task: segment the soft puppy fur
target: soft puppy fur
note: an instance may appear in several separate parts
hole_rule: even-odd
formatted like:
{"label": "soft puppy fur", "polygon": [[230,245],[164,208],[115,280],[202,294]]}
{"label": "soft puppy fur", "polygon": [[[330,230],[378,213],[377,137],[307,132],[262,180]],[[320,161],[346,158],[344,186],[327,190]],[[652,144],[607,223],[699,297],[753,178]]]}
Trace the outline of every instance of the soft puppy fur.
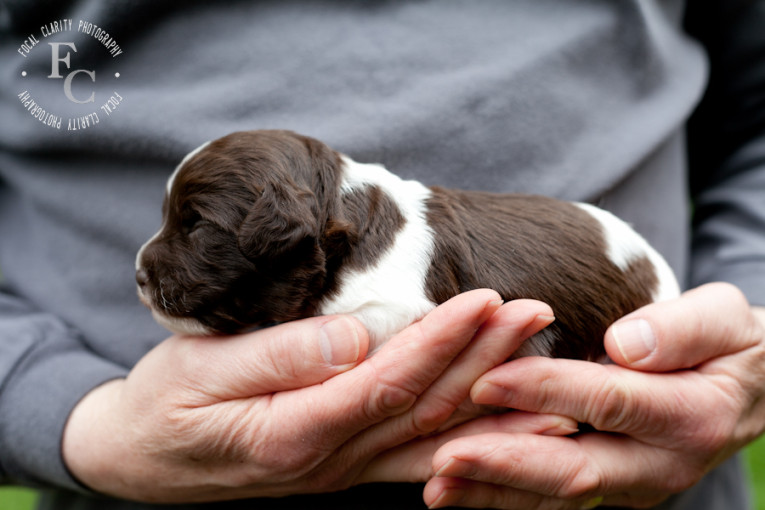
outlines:
{"label": "soft puppy fur", "polygon": [[604,357],[602,337],[610,323],[640,306],[679,295],[678,284],[664,259],[627,225],[609,213],[587,204],[565,202],[540,196],[486,193],[431,187],[401,179],[379,165],[358,163],[317,140],[288,131],[237,132],[199,147],[183,159],[167,182],[161,229],[140,249],[135,263],[139,298],[150,307],[157,321],[174,332],[189,334],[227,334],[315,315],[344,313],[356,316],[369,330],[373,348],[457,293],[477,288],[493,288],[506,300],[531,297],[548,303],[555,311],[556,322],[523,344],[517,355],[539,355],[594,360]]}

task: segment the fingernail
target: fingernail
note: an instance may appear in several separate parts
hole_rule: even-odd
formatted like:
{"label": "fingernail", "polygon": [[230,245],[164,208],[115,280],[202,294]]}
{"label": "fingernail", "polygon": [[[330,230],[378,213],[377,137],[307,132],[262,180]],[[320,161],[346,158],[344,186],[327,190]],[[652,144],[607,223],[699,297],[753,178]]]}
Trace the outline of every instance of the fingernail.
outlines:
{"label": "fingernail", "polygon": [[613,325],[612,332],[617,347],[627,363],[631,364],[646,358],[655,350],[657,343],[653,330],[649,322],[643,319],[636,319]]}
{"label": "fingernail", "polygon": [[541,323],[545,323],[549,325],[555,321],[555,317],[556,316],[552,315],[541,314],[537,316],[535,320]]}
{"label": "fingernail", "polygon": [[498,300],[494,300],[487,303],[484,309],[486,312],[486,310],[490,311],[490,315],[492,315],[504,304],[504,300],[500,299]]}
{"label": "fingernail", "polygon": [[459,505],[465,496],[465,492],[463,489],[455,487],[448,487],[443,490],[433,502],[428,505],[428,509],[442,508],[442,507]]}
{"label": "fingernail", "polygon": [[540,432],[542,435],[551,436],[565,436],[574,434],[579,432],[578,424],[575,420],[568,418],[561,418],[559,422]]}
{"label": "fingernail", "polygon": [[349,319],[345,317],[339,317],[324,324],[320,329],[319,341],[321,354],[328,364],[338,366],[354,363],[358,360],[360,353],[359,337],[355,324]]}
{"label": "fingernail", "polygon": [[478,386],[471,394],[472,401],[477,404],[486,404],[491,405],[504,406],[509,403],[510,397],[510,391],[507,389],[492,383],[486,382]]}
{"label": "fingernail", "polygon": [[547,327],[551,324],[556,320],[554,316],[545,314],[541,314],[536,316],[532,322],[521,332],[521,336],[524,338],[531,336],[533,334],[538,332]]}

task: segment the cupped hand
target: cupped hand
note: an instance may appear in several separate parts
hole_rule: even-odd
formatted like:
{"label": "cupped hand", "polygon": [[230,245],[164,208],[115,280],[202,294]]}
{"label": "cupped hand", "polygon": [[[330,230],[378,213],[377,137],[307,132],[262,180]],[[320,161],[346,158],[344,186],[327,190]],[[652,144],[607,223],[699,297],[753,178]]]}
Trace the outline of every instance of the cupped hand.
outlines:
{"label": "cupped hand", "polygon": [[472,401],[538,413],[558,413],[591,425],[596,431],[565,437],[550,437],[490,429],[445,442],[434,455],[432,468],[435,475],[426,485],[424,499],[432,508],[452,505],[470,507],[557,509],[591,508],[598,505],[649,507],[697,483],[706,473],[763,432],[765,422],[765,312],[750,306],[738,290],[727,284],[709,284],[686,293],[677,300],[646,306],[615,323],[606,334],[606,348],[615,365],[601,365],[580,361],[525,357],[497,367],[478,379],[471,391]]}
{"label": "cupped hand", "polygon": [[[91,391],[75,408],[64,431],[63,456],[73,475],[93,490],[121,498],[158,502],[190,502],[333,491],[358,483],[383,479],[365,467],[380,453],[439,428],[468,396],[471,387],[478,377],[507,358],[524,339],[549,323],[551,311],[546,305],[528,300],[503,305],[495,291],[479,290],[457,296],[390,340],[373,356],[366,358],[369,337],[361,325],[349,317],[319,317],[285,324],[249,334],[225,338],[169,338],[145,356],[124,380],[111,381]],[[551,426],[535,417],[514,430],[534,433]]]}

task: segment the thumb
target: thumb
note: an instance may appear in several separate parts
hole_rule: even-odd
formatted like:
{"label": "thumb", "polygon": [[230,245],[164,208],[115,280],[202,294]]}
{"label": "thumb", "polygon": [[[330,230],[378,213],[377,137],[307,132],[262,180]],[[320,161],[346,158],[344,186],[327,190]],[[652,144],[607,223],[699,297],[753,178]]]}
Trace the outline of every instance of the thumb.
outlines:
{"label": "thumb", "polygon": [[189,384],[204,389],[204,393],[215,400],[228,400],[301,388],[320,383],[351,368],[364,360],[368,350],[369,336],[360,321],[348,316],[322,316],[286,323],[245,334],[223,338],[207,337],[178,339],[184,350],[184,371]]}
{"label": "thumb", "polygon": [[690,368],[717,357],[735,353],[752,346],[758,341],[757,326],[749,304],[743,294],[733,285],[722,283],[715,283],[702,286],[687,292],[675,300],[648,305],[620,319],[609,328],[605,336],[605,347],[610,358],[619,365],[645,371],[669,371]]}

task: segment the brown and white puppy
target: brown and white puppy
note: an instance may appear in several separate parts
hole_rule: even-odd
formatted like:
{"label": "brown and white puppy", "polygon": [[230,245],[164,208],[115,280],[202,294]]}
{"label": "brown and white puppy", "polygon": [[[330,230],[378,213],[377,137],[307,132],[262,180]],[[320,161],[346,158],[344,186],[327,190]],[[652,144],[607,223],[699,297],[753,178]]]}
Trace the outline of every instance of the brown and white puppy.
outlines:
{"label": "brown and white puppy", "polygon": [[287,131],[237,132],[202,146],[186,156],[168,180],[161,228],[139,251],[136,263],[139,296],[151,309],[157,321],[174,332],[190,334],[234,333],[257,327],[320,314],[351,314],[369,329],[375,347],[455,294],[477,288],[494,288],[506,300],[533,298],[550,304],[557,321],[525,343],[517,355],[539,355],[597,360],[604,355],[602,338],[609,324],[641,305],[678,296],[678,286],[668,265],[648,243],[621,220],[597,207],[536,196],[459,191],[402,180],[379,165],[358,163],[316,140]]}

